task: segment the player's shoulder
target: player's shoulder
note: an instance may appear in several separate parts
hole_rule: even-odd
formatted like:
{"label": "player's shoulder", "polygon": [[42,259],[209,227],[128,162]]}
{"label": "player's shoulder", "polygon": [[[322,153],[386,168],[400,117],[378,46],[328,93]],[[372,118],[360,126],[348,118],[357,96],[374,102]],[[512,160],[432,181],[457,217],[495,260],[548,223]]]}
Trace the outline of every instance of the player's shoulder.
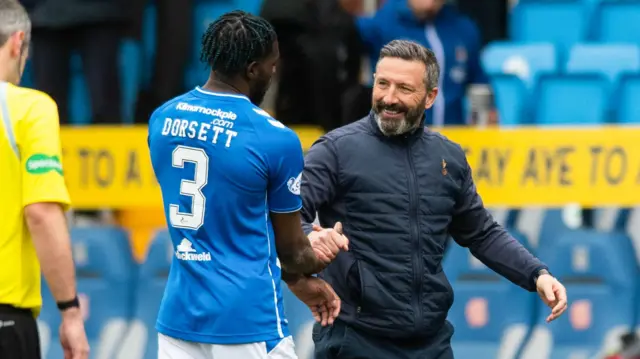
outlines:
{"label": "player's shoulder", "polygon": [[14,122],[32,122],[53,121],[57,123],[58,119],[58,108],[56,102],[47,94],[38,90],[22,87],[6,83],[0,83],[0,95],[5,98],[0,100],[6,101],[9,111],[9,115]]}
{"label": "player's shoulder", "polygon": [[248,108],[251,113],[248,115],[258,131],[260,139],[265,145],[270,146],[284,147],[288,148],[301,146],[301,143],[297,133],[276,119],[270,114],[270,113],[253,104]]}
{"label": "player's shoulder", "polygon": [[179,109],[181,103],[187,103],[193,100],[193,95],[192,97],[191,92],[185,93],[175,97],[165,102],[161,105],[152,113],[151,118],[152,119],[159,116],[175,111]]}
{"label": "player's shoulder", "polygon": [[34,89],[14,85],[8,83],[4,83],[6,93],[5,95],[10,107],[14,104],[24,107],[32,106],[36,105],[48,107],[57,107],[57,105],[53,99],[49,95],[44,92]]}
{"label": "player's shoulder", "polygon": [[247,115],[257,127],[259,127],[265,133],[272,135],[278,135],[278,134],[286,136],[295,135],[294,131],[276,119],[268,112],[257,106],[251,104],[247,108]]}

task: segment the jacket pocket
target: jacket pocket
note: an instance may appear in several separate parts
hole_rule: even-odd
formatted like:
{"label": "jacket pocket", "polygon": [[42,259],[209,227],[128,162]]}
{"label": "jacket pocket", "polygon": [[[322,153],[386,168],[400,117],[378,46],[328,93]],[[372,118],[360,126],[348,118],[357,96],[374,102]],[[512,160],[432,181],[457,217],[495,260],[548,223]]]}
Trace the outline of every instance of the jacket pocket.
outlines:
{"label": "jacket pocket", "polygon": [[361,273],[360,267],[360,263],[356,258],[351,265],[348,271],[346,281],[351,293],[353,294],[352,298],[356,306],[360,307],[362,301],[364,289]]}
{"label": "jacket pocket", "polygon": [[384,273],[382,275],[362,261],[357,261],[360,279],[361,295],[357,310],[357,315],[360,321],[366,324],[371,328],[383,330],[390,330],[409,327],[414,323],[412,303],[412,292],[406,288],[412,288],[409,276],[403,273]]}

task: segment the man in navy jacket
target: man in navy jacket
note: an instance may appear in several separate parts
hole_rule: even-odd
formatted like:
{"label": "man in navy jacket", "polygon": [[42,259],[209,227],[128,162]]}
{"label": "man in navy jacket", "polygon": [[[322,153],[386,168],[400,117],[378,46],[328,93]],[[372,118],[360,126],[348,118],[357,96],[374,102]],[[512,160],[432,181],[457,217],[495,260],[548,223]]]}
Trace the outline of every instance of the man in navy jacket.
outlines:
{"label": "man in navy jacket", "polygon": [[[547,267],[531,254],[496,223],[484,206],[476,190],[464,152],[459,145],[424,127],[424,110],[432,106],[438,94],[439,67],[435,55],[419,44],[410,41],[394,40],[382,48],[376,69],[371,114],[365,118],[326,134],[313,145],[306,156],[302,178],[303,224],[318,256],[334,260],[321,274],[342,299],[342,311],[335,325],[325,328],[315,326],[316,359],[343,358],[368,358],[372,359],[409,358],[452,359],[453,355],[449,343],[454,330],[445,319],[453,301],[453,293],[441,265],[449,234],[460,245],[465,247],[490,268],[526,290],[539,293],[543,301],[553,309],[547,321],[552,321],[565,311],[567,303],[566,290],[548,271]],[[329,235],[336,222],[342,222],[343,232],[349,239],[350,251],[338,253],[336,249],[323,246],[318,239]],[[311,227],[317,212],[322,229]]]}

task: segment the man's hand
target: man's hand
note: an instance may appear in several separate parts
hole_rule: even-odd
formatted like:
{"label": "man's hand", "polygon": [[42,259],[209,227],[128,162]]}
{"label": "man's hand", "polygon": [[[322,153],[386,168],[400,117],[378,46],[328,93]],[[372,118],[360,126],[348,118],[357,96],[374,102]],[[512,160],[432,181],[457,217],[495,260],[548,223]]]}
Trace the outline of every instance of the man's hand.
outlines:
{"label": "man's hand", "polygon": [[293,294],[297,297],[310,308],[316,321],[321,323],[322,326],[331,325],[338,316],[340,312],[341,303],[340,299],[330,285],[321,279],[313,277],[306,277],[300,279],[295,282],[288,285]]}
{"label": "man's hand", "polygon": [[349,242],[346,236],[343,235],[342,223],[337,222],[333,229],[324,229],[316,225],[313,225],[314,232],[310,233],[308,237],[311,243],[311,245],[318,259],[326,265],[332,262],[340,251],[341,250],[348,251]]}
{"label": "man's hand", "polygon": [[545,304],[552,308],[552,312],[546,319],[547,323],[556,319],[566,311],[567,307],[567,295],[565,287],[555,278],[548,274],[543,274],[538,277],[536,283],[537,291],[540,297]]}
{"label": "man's hand", "polygon": [[59,334],[60,340],[64,353],[64,359],[87,359],[89,355],[89,346],[85,331],[83,319],[79,308],[66,309],[62,314],[62,322],[59,329]]}

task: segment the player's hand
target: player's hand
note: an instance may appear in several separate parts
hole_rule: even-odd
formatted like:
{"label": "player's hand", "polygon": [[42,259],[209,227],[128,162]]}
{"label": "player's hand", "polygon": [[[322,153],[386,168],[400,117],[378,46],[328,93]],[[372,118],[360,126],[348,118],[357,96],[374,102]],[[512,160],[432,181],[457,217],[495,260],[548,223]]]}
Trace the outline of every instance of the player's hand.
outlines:
{"label": "player's hand", "polygon": [[546,318],[546,322],[550,322],[556,319],[565,312],[568,303],[566,289],[556,278],[548,274],[544,274],[539,276],[536,282],[537,292],[544,303],[552,309],[551,314]]}
{"label": "player's hand", "polygon": [[337,222],[332,229],[324,229],[318,225],[313,225],[313,231],[308,237],[310,241],[316,257],[326,265],[332,262],[340,251],[341,250],[348,251],[349,247],[349,241],[346,236],[344,236],[341,222]]}
{"label": "player's hand", "polygon": [[291,292],[310,308],[315,320],[323,326],[332,325],[334,321],[339,315],[341,306],[341,301],[331,286],[323,280],[315,277],[305,277],[298,280],[294,283],[288,284]]}
{"label": "player's hand", "polygon": [[66,309],[62,314],[62,322],[59,329],[59,334],[60,340],[64,353],[64,359],[87,359],[89,355],[89,346],[85,331],[83,319],[79,308]]}

